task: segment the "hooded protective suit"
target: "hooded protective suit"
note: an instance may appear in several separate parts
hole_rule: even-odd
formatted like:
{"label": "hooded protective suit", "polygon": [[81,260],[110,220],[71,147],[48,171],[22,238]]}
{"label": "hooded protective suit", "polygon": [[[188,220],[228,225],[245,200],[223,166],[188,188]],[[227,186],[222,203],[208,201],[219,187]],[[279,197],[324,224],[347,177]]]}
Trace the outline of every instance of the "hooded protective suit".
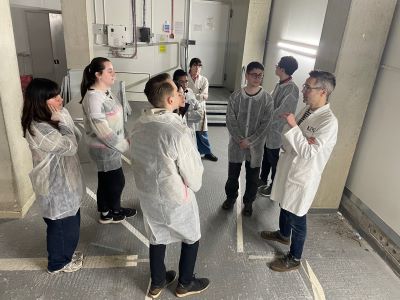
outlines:
{"label": "hooded protective suit", "polygon": [[33,121],[31,127],[34,135],[31,135],[28,130],[25,135],[32,153],[33,165],[33,169],[29,175],[38,201],[39,201],[43,217],[54,220],[76,215],[83,195],[83,183],[82,179],[79,159],[77,155],[77,151],[78,145],[77,140],[81,138],[81,133],[74,125],[73,121],[68,112],[64,107],[60,113],[59,131],[46,122],[40,122]]}
{"label": "hooded protective suit", "polygon": [[167,244],[180,241],[191,244],[199,240],[201,235],[200,230],[200,224],[198,208],[194,192],[200,189],[202,182],[203,165],[199,154],[191,136],[190,129],[185,125],[179,115],[162,109],[151,109],[145,111],[135,124],[131,136],[133,142],[131,148],[132,165],[137,189],[137,195],[139,199],[144,218],[145,228],[151,244]]}
{"label": "hooded protective suit", "polygon": [[[274,182],[271,195],[272,200],[279,201],[282,208],[298,216],[302,216],[306,214],[311,206],[318,188],[323,170],[337,141],[338,124],[337,120],[331,109],[329,103],[314,111],[298,126],[291,128],[287,125],[283,129],[282,149],[277,167],[277,171]],[[307,105],[296,117],[297,122],[309,108]],[[317,144],[309,144],[306,138],[314,137]]]}

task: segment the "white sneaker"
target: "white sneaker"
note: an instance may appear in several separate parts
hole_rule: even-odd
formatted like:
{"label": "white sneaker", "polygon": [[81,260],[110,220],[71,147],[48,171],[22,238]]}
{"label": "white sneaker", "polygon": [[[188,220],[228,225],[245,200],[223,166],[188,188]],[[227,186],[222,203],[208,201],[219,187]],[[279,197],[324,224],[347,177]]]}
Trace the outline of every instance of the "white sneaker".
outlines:
{"label": "white sneaker", "polygon": [[52,271],[47,270],[48,273],[51,274],[56,274],[61,272],[65,272],[68,273],[77,271],[82,268],[83,264],[82,265],[82,261],[75,260],[75,261],[72,260],[71,262],[66,265],[62,268],[58,270]]}
{"label": "white sneaker", "polygon": [[73,261],[83,261],[83,259],[84,257],[82,252],[80,251],[76,251],[73,253],[72,260]]}

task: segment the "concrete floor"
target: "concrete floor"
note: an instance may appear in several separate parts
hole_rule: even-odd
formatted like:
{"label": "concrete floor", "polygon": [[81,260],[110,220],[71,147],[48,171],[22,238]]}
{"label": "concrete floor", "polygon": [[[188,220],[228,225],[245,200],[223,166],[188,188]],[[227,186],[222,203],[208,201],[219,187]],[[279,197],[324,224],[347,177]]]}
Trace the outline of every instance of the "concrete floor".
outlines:
{"label": "concrete floor", "polygon": [[[209,133],[213,151],[219,158],[218,163],[204,161],[203,188],[196,194],[200,211],[202,235],[195,273],[200,277],[205,275],[211,279],[210,288],[201,295],[189,297],[196,299],[400,299],[400,280],[372,249],[368,244],[361,240],[340,214],[310,214],[308,218],[308,234],[301,268],[297,271],[278,273],[271,271],[267,266],[273,257],[287,251],[287,247],[274,242],[265,242],[258,236],[261,230],[277,228],[279,207],[267,198],[259,197],[254,204],[254,215],[250,218],[242,218],[238,206],[231,212],[222,211],[220,207],[225,198],[224,186],[227,175],[227,151],[228,135],[226,127],[211,127]],[[81,235],[78,249],[84,252],[86,258],[83,269],[75,273],[50,275],[45,272],[46,262],[45,224],[40,215],[36,202],[23,220],[0,220],[0,299],[145,299],[149,283],[148,249],[139,202],[135,195],[132,172],[128,163],[124,162],[126,185],[123,195],[123,205],[140,209],[138,215],[121,224],[101,225],[97,221],[96,201],[89,195],[96,190],[97,179],[95,166],[88,158],[83,144],[80,153],[88,193],[82,203]],[[166,265],[168,269],[177,269],[180,249],[178,243],[167,247]],[[132,119],[136,118],[145,103],[133,103],[134,115],[128,123],[128,129],[132,124]],[[160,299],[176,299],[173,293],[175,284],[163,292]],[[242,175],[240,186],[244,187],[244,179]]]}

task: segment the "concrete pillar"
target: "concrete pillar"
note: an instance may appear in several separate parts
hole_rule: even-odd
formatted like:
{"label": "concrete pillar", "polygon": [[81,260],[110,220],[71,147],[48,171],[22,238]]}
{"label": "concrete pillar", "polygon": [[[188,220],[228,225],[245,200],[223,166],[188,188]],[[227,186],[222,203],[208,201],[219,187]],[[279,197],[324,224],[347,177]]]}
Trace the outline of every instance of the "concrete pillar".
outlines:
{"label": "concrete pillar", "polygon": [[92,22],[92,12],[93,0],[62,0],[61,4],[63,20],[64,36],[66,52],[67,66],[68,69],[82,69],[87,65],[93,57],[93,45]]}
{"label": "concrete pillar", "polygon": [[[339,205],[353,156],[375,81],[396,4],[396,0],[356,0],[346,1],[329,1],[321,38],[321,43],[316,61],[315,67],[333,72],[337,78],[337,85],[330,100],[332,108],[338,119],[339,125],[338,141],[324,172],[322,179],[313,207],[318,208],[337,209]],[[344,24],[338,21],[338,16],[347,16]],[[376,141],[382,143],[384,152],[384,141]]]}
{"label": "concrete pillar", "polygon": [[12,218],[23,217],[35,199],[31,184],[28,175],[32,168],[32,162],[31,155],[28,145],[22,135],[22,129],[20,124],[21,112],[23,100],[20,83],[18,67],[9,0],[0,0],[0,70],[0,168],[0,218]]}
{"label": "concrete pillar", "polygon": [[[242,61],[242,66],[245,66],[252,61],[258,61],[262,63],[264,59],[265,45],[270,12],[271,6],[271,0],[250,0],[249,5],[247,20],[246,31],[244,43],[244,47]],[[237,76],[236,81],[236,88],[240,88],[240,76]]]}

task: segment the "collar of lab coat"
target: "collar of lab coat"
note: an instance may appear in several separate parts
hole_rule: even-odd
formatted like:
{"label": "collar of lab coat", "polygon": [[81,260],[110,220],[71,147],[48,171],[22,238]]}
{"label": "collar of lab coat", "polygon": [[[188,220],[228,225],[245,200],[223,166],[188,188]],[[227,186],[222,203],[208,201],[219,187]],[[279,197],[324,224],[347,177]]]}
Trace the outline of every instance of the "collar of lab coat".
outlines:
{"label": "collar of lab coat", "polygon": [[[313,111],[311,111],[311,115],[314,114],[318,114],[330,109],[330,103],[328,103],[319,108]],[[308,105],[307,108],[308,109],[309,109]]]}

